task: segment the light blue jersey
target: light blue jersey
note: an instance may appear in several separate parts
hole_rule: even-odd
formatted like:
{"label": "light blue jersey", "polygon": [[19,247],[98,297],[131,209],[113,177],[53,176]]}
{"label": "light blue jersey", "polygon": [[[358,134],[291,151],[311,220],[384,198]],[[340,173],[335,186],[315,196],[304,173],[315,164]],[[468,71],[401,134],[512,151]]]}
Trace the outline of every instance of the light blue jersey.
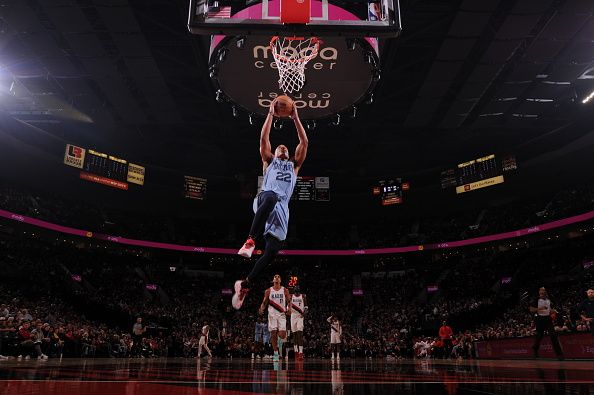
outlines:
{"label": "light blue jersey", "polygon": [[[267,220],[265,226],[264,235],[270,234],[281,241],[286,239],[288,229],[289,213],[289,202],[295,186],[297,178],[294,168],[294,162],[287,160],[282,160],[275,157],[266,169],[264,175],[261,192],[271,191],[277,194],[278,201]],[[258,206],[258,196],[254,199],[253,208],[255,214]]]}

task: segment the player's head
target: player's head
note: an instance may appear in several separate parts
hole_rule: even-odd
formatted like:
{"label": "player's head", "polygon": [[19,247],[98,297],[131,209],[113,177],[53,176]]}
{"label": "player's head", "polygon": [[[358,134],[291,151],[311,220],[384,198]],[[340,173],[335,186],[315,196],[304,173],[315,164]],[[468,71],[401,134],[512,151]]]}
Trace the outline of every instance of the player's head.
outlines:
{"label": "player's head", "polygon": [[547,297],[547,292],[545,288],[546,287],[543,287],[539,288],[539,296],[543,298]]}
{"label": "player's head", "polygon": [[594,300],[594,289],[588,289],[586,292],[588,297],[590,300]]}
{"label": "player's head", "polygon": [[275,274],[273,278],[273,284],[279,284],[280,286],[281,280],[281,276],[279,274]]}
{"label": "player's head", "polygon": [[275,157],[284,160],[288,160],[289,158],[289,152],[288,148],[284,145],[280,144],[275,150]]}
{"label": "player's head", "polygon": [[294,294],[299,295],[300,293],[300,289],[299,285],[295,285],[297,286],[294,286],[293,290]]}

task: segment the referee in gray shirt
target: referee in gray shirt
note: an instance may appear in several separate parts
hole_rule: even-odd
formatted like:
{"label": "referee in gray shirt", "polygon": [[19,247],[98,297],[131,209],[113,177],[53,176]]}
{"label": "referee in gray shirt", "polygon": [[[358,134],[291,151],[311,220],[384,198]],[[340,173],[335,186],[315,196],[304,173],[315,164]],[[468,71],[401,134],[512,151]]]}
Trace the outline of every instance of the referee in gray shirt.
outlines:
{"label": "referee in gray shirt", "polygon": [[555,332],[551,316],[552,309],[551,306],[551,302],[545,288],[541,287],[539,290],[539,297],[530,305],[530,312],[535,314],[536,337],[533,345],[534,357],[538,358],[539,347],[545,331],[549,334],[553,348],[558,359],[563,361],[564,357],[558,338],[557,333]]}

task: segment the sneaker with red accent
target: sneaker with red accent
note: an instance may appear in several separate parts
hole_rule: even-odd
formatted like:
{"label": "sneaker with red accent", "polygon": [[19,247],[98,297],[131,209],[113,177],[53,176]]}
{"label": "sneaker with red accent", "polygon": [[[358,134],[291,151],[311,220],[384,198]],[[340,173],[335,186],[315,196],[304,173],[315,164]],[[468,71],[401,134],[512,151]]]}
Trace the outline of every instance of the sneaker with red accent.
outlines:
{"label": "sneaker with red accent", "polygon": [[232,298],[232,305],[237,311],[242,307],[244,300],[246,296],[249,291],[248,284],[246,280],[237,280],[234,285],[234,290],[235,292]]}
{"label": "sneaker with red accent", "polygon": [[251,258],[253,252],[255,248],[255,243],[253,239],[252,238],[248,238],[242,247],[238,252],[238,255],[242,256],[246,258]]}

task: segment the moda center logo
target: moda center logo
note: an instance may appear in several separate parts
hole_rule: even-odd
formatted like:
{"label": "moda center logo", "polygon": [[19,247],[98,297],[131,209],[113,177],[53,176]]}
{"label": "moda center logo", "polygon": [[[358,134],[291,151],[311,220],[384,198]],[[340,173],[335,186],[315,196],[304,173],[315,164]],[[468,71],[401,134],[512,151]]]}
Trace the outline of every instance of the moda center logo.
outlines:
{"label": "moda center logo", "polygon": [[[299,109],[307,107],[313,109],[323,109],[331,106],[332,93],[326,92],[307,91],[292,94],[292,98],[295,106]],[[308,71],[315,70],[334,70],[338,62],[339,52],[337,48],[327,46],[319,50],[318,54],[304,67],[306,74],[306,82]],[[272,51],[270,46],[258,45],[253,47],[254,68],[259,69],[268,68],[278,73],[278,67],[272,55]],[[257,98],[259,106],[263,108],[268,108],[274,99],[284,93],[276,91],[260,91]],[[283,48],[283,51],[287,56],[292,58],[298,55],[302,57],[306,55],[307,48],[302,49],[299,54],[298,49],[288,46]]]}
{"label": "moda center logo", "polygon": [[[344,37],[325,37],[319,51],[305,67],[305,85],[297,92],[290,95],[293,99],[302,120],[319,119],[338,113],[365,99],[378,80],[374,78],[375,66],[379,61],[374,48],[367,39],[356,41],[354,46],[349,46]],[[210,68],[215,86],[221,92],[224,101],[237,105],[247,112],[265,116],[272,101],[284,93],[279,86],[279,73],[270,44],[270,37],[248,35],[243,39],[241,47],[237,45],[237,39],[233,37],[216,38],[211,44]],[[282,51],[286,50],[288,56],[293,55],[299,56],[301,49],[293,43],[282,43]]]}

